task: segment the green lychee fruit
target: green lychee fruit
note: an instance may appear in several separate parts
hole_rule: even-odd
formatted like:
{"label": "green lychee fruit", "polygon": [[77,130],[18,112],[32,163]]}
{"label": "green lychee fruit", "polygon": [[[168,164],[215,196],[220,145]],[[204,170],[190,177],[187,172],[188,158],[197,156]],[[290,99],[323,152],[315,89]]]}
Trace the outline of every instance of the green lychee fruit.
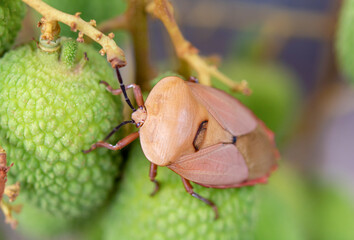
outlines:
{"label": "green lychee fruit", "polygon": [[309,226],[309,222],[311,211],[306,184],[303,177],[295,171],[293,167],[283,161],[283,163],[270,179],[268,184],[260,189],[258,193],[259,209],[257,224],[255,235],[255,240],[298,240],[307,239],[308,235],[307,226]]}
{"label": "green lychee fruit", "polygon": [[25,197],[20,194],[16,200],[16,204],[22,204],[22,209],[20,213],[14,215],[19,224],[16,230],[29,239],[43,240],[52,239],[73,239],[80,240],[78,239],[93,240],[102,239],[101,226],[102,215],[106,212],[106,207],[101,208],[97,213],[91,216],[88,221],[69,221],[64,217],[54,216],[46,211],[35,206],[27,201]]}
{"label": "green lychee fruit", "polygon": [[345,0],[342,4],[340,13],[339,24],[337,30],[337,36],[336,47],[339,63],[341,69],[347,76],[350,81],[354,84],[354,70],[353,65],[354,57],[354,47],[353,43],[354,39],[354,31],[353,27],[354,15],[354,0]]}
{"label": "green lychee fruit", "polygon": [[104,222],[105,226],[103,239],[108,240],[120,238],[134,240],[153,239],[157,240],[166,239],[182,239],[186,240],[209,239],[231,239],[252,239],[256,214],[255,187],[248,187],[228,189],[212,189],[193,184],[194,191],[202,196],[211,200],[218,206],[220,217],[214,221],[214,212],[210,206],[188,194],[184,188],[180,176],[165,167],[158,167],[157,179],[160,184],[160,190],[152,198],[149,194],[153,191],[154,185],[149,179],[149,162],[144,155],[139,144],[135,144],[131,150],[118,195]]}
{"label": "green lychee fruit", "polygon": [[334,239],[349,240],[354,239],[354,232],[353,228],[354,224],[354,209],[353,194],[349,191],[341,186],[328,185],[327,180],[320,182],[312,182],[308,184],[311,188],[310,194],[309,196],[312,201],[310,205],[313,212],[314,212],[310,227],[312,231],[313,239],[329,240]]}
{"label": "green lychee fruit", "polygon": [[20,213],[15,215],[16,218],[19,223],[17,230],[22,234],[32,239],[38,239],[36,240],[45,239],[51,239],[55,237],[63,234],[67,234],[73,230],[73,228],[77,228],[76,222],[70,221],[62,217],[55,217],[51,214],[44,210],[40,209],[27,201],[26,196],[22,196],[21,192],[19,196],[16,200],[16,204],[21,204],[22,208]]}
{"label": "green lychee fruit", "polygon": [[259,64],[252,62],[245,61],[245,62],[240,61],[238,62],[228,62],[222,66],[221,71],[236,81],[246,80],[252,90],[252,94],[248,96],[233,92],[230,91],[229,88],[217,81],[212,82],[218,87],[228,92],[238,99],[254,112],[257,117],[263,121],[270,129],[276,133],[276,139],[279,144],[289,132],[296,121],[301,100],[301,96],[300,89],[297,82],[297,79],[293,73],[283,66],[274,64]]}
{"label": "green lychee fruit", "polygon": [[[91,47],[84,44],[79,43],[74,64],[73,57],[67,57],[59,52],[47,53],[37,48],[35,44],[27,44],[7,53],[0,61],[0,143],[7,152],[9,163],[15,163],[8,178],[11,182],[20,181],[22,188],[21,194],[25,194],[28,201],[53,214],[68,219],[86,217],[105,202],[112,189],[120,157],[115,157],[105,149],[98,149],[88,154],[84,154],[82,150],[87,149],[94,143],[103,138],[116,125],[121,122],[120,105],[117,101],[117,97],[111,95],[99,81],[105,80],[115,87],[116,80],[113,72],[106,60]],[[89,60],[84,58],[86,52]]]}
{"label": "green lychee fruit", "polygon": [[21,27],[21,23],[25,13],[25,8],[24,3],[20,0],[1,0],[0,3],[0,56],[9,49],[12,45],[17,35],[17,34]]}

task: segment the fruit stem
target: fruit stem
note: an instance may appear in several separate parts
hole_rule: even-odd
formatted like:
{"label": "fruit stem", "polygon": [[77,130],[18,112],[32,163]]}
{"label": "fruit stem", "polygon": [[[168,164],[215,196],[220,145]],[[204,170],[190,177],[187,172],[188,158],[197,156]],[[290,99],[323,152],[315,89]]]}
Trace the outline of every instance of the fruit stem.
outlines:
{"label": "fruit stem", "polygon": [[235,91],[241,92],[246,95],[251,93],[251,90],[249,89],[246,80],[239,83],[235,82],[222,73],[214,66],[208,64],[198,53],[198,49],[193,46],[190,42],[185,39],[178,26],[174,17],[174,9],[172,5],[169,1],[165,0],[154,0],[147,5],[146,11],[157,18],[161,20],[164,25],[170,36],[176,52],[177,56],[181,59],[187,62],[198,74],[199,81],[203,84],[211,86],[211,78],[212,76],[216,78],[228,86]]}
{"label": "fruit stem", "polygon": [[[71,27],[71,30],[75,32],[78,30],[80,31],[78,41],[82,41],[84,33],[102,46],[101,55],[107,54],[107,59],[111,64],[113,68],[117,66],[121,67],[126,65],[126,61],[124,53],[122,49],[118,47],[113,38],[111,33],[107,36],[95,28],[96,24],[94,20],[87,22],[80,18],[80,13],[76,13],[75,15],[71,15],[60,11],[52,7],[45,3],[41,0],[21,0],[44,16],[45,23],[56,22],[61,22]],[[46,38],[47,37],[49,41],[51,38],[56,39],[52,36],[47,32]]]}
{"label": "fruit stem", "polygon": [[124,14],[118,16],[108,20],[99,25],[98,29],[105,32],[121,29],[127,30],[130,34],[133,40],[135,65],[136,71],[136,77],[135,77],[137,85],[139,85],[143,91],[151,89],[150,81],[154,78],[155,73],[150,63],[149,54],[149,43],[148,28],[146,8],[146,0],[129,0],[127,9]]}
{"label": "fruit stem", "polygon": [[42,18],[40,23],[41,27],[41,31],[42,35],[41,34],[41,39],[46,40],[51,40],[49,41],[55,40],[58,36],[59,38],[60,30],[60,26],[57,21],[46,21],[45,18]]}
{"label": "fruit stem", "polygon": [[145,10],[146,6],[146,0],[129,0],[129,4],[127,10],[129,27],[128,29],[131,34],[133,42],[135,59],[136,75],[136,83],[140,86],[143,91],[151,89],[150,81],[153,79],[154,75],[153,69],[150,63],[149,54],[149,38],[148,33],[147,14]]}

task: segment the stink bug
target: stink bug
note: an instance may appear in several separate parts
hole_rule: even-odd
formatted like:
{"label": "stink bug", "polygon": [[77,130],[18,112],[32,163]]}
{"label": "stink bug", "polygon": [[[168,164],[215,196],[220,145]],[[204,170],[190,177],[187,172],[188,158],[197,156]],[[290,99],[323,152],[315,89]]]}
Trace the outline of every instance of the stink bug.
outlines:
{"label": "stink bug", "polygon": [[[114,89],[104,81],[100,83],[107,85],[107,90],[116,95],[123,93],[128,104],[133,110],[131,121],[124,122],[117,126],[104,140],[92,145],[90,149],[84,152],[89,152],[98,147],[103,147],[113,150],[121,149],[140,136],[141,147],[145,155],[150,162],[150,180],[155,183],[155,190],[152,195],[158,190],[159,184],[155,179],[157,172],[157,166],[165,166],[181,176],[185,188],[188,193],[214,208],[216,219],[218,215],[217,207],[213,202],[195,193],[190,181],[206,187],[217,188],[233,188],[252,185],[267,182],[269,175],[277,166],[276,160],[278,156],[278,152],[275,146],[273,133],[248,109],[237,100],[220,90],[199,84],[194,80],[188,82],[176,77],[167,77],[159,81],[149,94],[145,104],[139,87],[133,83],[126,88],[133,88],[136,101],[139,109],[134,109],[126,94],[124,85],[118,68],[115,69],[122,89]],[[131,134],[121,140],[115,145],[104,142],[123,125],[128,123],[135,124],[139,131]]]}

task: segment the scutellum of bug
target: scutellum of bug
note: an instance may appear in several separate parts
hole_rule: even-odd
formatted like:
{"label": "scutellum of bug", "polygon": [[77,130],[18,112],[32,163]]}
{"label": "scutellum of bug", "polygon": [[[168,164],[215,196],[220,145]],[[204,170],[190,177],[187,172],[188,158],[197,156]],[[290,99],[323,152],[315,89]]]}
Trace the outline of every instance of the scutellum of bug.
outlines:
{"label": "scutellum of bug", "polygon": [[[197,83],[195,78],[185,81],[178,77],[166,77],[159,81],[149,94],[145,103],[139,86],[132,84],[125,86],[117,66],[116,73],[121,89],[113,89],[106,81],[101,81],[114,96],[123,93],[126,102],[133,111],[131,116],[132,120],[123,122],[110,132],[107,137],[91,146],[85,153],[89,152],[99,147],[117,150],[121,149],[140,136],[141,147],[145,155],[150,162],[150,180],[155,183],[155,189],[151,195],[155,194],[159,189],[159,184],[156,179],[158,166],[165,166],[180,175],[186,191],[191,195],[212,207],[215,213],[215,220],[219,216],[217,207],[212,201],[201,196],[194,191],[190,181],[206,187],[217,188],[235,188],[254,185],[260,183],[266,183],[271,172],[277,168],[277,161],[279,154],[274,141],[274,134],[248,109],[236,99],[220,90]],[[117,130],[125,124],[134,124],[139,130],[125,137],[114,145],[106,142]],[[126,89],[133,89],[134,95],[138,107],[136,110],[127,96]]]}
{"label": "scutellum of bug", "polygon": [[9,199],[10,202],[16,201],[15,200],[19,193],[20,189],[20,185],[21,184],[17,183],[13,185],[6,186],[7,178],[7,174],[10,169],[13,165],[7,166],[7,156],[5,151],[0,145],[0,208],[3,213],[4,213],[5,217],[5,222],[11,224],[12,228],[16,228],[17,224],[17,221],[13,218],[12,213],[13,211],[17,213],[21,212],[21,206],[19,205],[12,205],[3,199],[3,195],[6,195]]}

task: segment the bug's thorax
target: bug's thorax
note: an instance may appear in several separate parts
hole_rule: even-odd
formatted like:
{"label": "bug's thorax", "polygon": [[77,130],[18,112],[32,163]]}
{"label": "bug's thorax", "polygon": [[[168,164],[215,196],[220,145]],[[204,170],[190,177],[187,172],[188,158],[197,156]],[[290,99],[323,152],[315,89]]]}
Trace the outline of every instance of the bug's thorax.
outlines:
{"label": "bug's thorax", "polygon": [[168,77],[159,82],[150,93],[145,103],[146,111],[146,119],[143,126],[139,129],[141,145],[145,155],[150,161],[159,166],[167,166],[178,160],[182,155],[191,154],[197,151],[194,145],[195,137],[200,126],[203,122],[207,122],[207,129],[199,144],[199,147],[205,147],[205,145],[212,145],[216,141],[231,140],[232,136],[221,127],[210,115],[204,106],[196,100],[188,85],[182,79],[175,77]]}
{"label": "bug's thorax", "polygon": [[147,118],[147,112],[145,107],[139,107],[136,111],[132,113],[131,117],[132,119],[135,123],[138,128],[143,126],[143,125],[145,122]]}

